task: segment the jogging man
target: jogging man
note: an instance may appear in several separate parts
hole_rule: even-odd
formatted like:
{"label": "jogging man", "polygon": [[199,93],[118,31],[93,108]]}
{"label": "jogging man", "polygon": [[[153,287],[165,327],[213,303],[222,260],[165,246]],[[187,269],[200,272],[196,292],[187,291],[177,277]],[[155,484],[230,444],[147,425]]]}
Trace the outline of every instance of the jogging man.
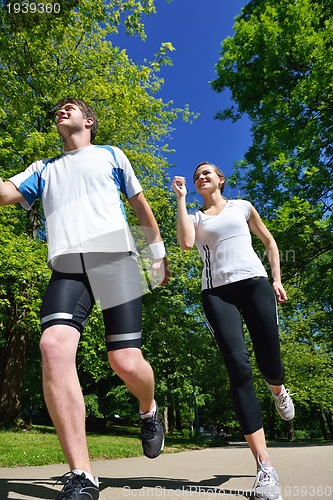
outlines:
{"label": "jogging man", "polygon": [[149,458],[156,458],[163,448],[164,436],[154,396],[154,375],[151,367],[143,357],[141,351],[142,291],[134,244],[125,218],[120,192],[128,199],[145,233],[153,253],[152,278],[159,279],[161,286],[168,282],[169,274],[164,247],[156,221],[128,159],[118,147],[91,145],[97,131],[97,118],[93,110],[82,99],[68,98],[58,102],[57,129],[64,142],[63,153],[55,158],[35,162],[24,171],[4,182],[0,179],[0,205],[19,203],[28,210],[37,198],[41,198],[46,219],[48,239],[48,264],[53,272],[41,306],[41,323],[42,335],[40,343],[43,365],[43,386],[45,401],[72,473],[56,500],[99,500],[98,478],[93,477],[87,446],[85,427],[85,407],[76,367],[76,355],[79,339],[95,301],[99,300],[103,314],[109,363],[111,367],[125,383],[129,391],[139,400],[142,444],[145,455]]}

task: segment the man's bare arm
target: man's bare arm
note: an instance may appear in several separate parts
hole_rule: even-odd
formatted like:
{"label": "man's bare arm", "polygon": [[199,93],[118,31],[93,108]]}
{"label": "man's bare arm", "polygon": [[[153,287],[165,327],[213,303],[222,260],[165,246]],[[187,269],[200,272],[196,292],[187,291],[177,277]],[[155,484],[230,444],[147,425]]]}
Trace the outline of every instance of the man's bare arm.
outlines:
{"label": "man's bare arm", "polygon": [[1,206],[19,203],[25,201],[24,197],[14,184],[10,181],[3,181],[0,177],[0,204]]}

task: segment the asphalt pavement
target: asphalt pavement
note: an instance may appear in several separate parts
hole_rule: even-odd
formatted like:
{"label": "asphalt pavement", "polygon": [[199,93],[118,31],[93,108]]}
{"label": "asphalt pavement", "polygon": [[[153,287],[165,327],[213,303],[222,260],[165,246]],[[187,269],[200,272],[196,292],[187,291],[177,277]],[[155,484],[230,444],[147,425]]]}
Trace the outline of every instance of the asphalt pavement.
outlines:
{"label": "asphalt pavement", "polygon": [[[223,447],[173,453],[163,453],[156,459],[151,460],[143,456],[134,458],[97,461],[93,461],[93,473],[99,477],[100,485],[100,500],[135,500],[136,498],[158,500],[242,500],[252,498],[251,490],[255,476],[255,463],[246,443],[236,443]],[[283,500],[320,500],[333,499],[333,444],[310,445],[299,443],[287,443],[285,444],[274,444],[269,447],[270,458],[279,476]],[[55,485],[56,481],[69,470],[65,463],[47,466],[10,468],[0,468],[0,500],[54,500],[65,482],[65,478]]]}

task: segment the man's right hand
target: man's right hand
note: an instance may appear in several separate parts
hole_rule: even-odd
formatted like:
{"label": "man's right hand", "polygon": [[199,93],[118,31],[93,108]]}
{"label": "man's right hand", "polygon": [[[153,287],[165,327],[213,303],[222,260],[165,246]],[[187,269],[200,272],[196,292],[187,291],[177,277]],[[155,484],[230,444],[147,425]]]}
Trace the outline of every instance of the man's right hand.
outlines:
{"label": "man's right hand", "polygon": [[[169,282],[170,276],[170,271],[166,257],[163,258],[154,260],[152,267],[151,277],[153,282],[155,286],[161,286],[165,285]],[[156,283],[157,278],[160,280]]]}

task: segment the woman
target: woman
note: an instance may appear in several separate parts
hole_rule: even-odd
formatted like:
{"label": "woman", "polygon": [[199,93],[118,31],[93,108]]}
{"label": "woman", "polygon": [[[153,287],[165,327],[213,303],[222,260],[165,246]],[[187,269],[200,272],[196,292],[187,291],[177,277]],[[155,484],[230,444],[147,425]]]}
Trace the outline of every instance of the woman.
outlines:
{"label": "woman", "polygon": [[[287,301],[286,293],[281,283],[279,253],[275,240],[261,220],[258,213],[247,200],[227,200],[222,195],[225,184],[225,177],[217,167],[207,162],[201,162],[194,172],[195,188],[202,197],[204,202],[202,208],[188,216],[186,208],[186,196],[185,177],[175,176],[172,183],[172,187],[178,198],[177,240],[181,248],[185,250],[191,249],[195,243],[204,262],[202,277],[202,301],[205,314],[221,351],[229,374],[232,403],[243,433],[256,461],[257,471],[255,486],[255,497],[267,500],[277,500],[281,498],[277,475],[269,460],[264,432],[260,407],[254,390],[249,355],[245,345],[242,322],[243,317],[251,337],[258,366],[275,400],[277,410],[283,419],[290,420],[294,417],[294,407],[288,391],[284,386],[284,370],[281,360],[277,320],[276,301],[280,303]],[[252,247],[250,231],[260,238],[265,247],[273,279],[273,286],[269,283],[266,271],[259,258]]]}

